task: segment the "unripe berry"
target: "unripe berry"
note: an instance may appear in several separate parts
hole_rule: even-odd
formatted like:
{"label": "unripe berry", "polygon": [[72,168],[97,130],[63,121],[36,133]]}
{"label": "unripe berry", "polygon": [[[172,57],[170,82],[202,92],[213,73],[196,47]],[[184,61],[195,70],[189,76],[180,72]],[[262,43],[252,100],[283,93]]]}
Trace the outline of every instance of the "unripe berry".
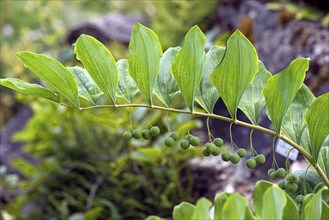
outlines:
{"label": "unripe berry", "polygon": [[213,156],[218,156],[219,155],[221,151],[220,147],[215,147],[213,151],[214,152],[211,152]]}
{"label": "unripe berry", "polygon": [[132,137],[132,132],[130,131],[125,131],[123,134],[123,138],[126,140],[130,140]]}
{"label": "unripe berry", "polygon": [[260,165],[264,164],[266,161],[266,159],[264,155],[260,154],[258,155],[257,155],[255,159],[256,159],[256,163]]}
{"label": "unripe berry", "polygon": [[250,169],[254,169],[256,167],[257,163],[256,163],[255,159],[251,158],[246,161],[246,166]]}
{"label": "unripe berry", "polygon": [[221,138],[217,138],[215,139],[214,139],[213,143],[218,147],[224,146],[223,145],[224,143],[222,139]]}
{"label": "unripe berry", "polygon": [[269,178],[271,176],[269,175],[273,172],[275,172],[275,170],[276,169],[272,168],[270,170],[269,168],[267,175],[268,173]]}
{"label": "unripe berry", "polygon": [[184,137],[184,138],[190,142],[190,141],[193,136],[194,135],[189,134]]}
{"label": "unripe berry", "polygon": [[287,181],[288,181],[292,183],[294,183],[298,181],[299,180],[299,176],[296,174],[291,174],[287,175],[287,179],[286,177]]}
{"label": "unripe berry", "polygon": [[200,138],[196,136],[193,136],[190,140],[190,144],[193,146],[198,146],[200,143]]}
{"label": "unripe berry", "polygon": [[132,136],[137,139],[140,139],[142,137],[142,133],[139,129],[135,129],[137,130],[132,131]]}
{"label": "unripe berry", "polygon": [[285,185],[286,190],[295,193],[293,192],[297,192],[298,188],[298,185],[295,183],[290,182],[286,182]]}
{"label": "unripe berry", "polygon": [[172,137],[168,137],[164,140],[166,141],[164,142],[167,147],[172,147],[173,146],[175,141],[174,140]]}
{"label": "unripe berry", "polygon": [[213,153],[214,152],[216,147],[215,144],[214,144],[210,142],[208,143],[206,143],[205,146],[209,152]]}
{"label": "unripe berry", "polygon": [[187,140],[183,140],[180,144],[181,148],[185,150],[189,148],[190,144],[191,143]]}
{"label": "unripe berry", "polygon": [[227,152],[224,152],[221,156],[222,160],[226,162],[228,162],[230,159],[231,154]]}
{"label": "unripe berry", "polygon": [[244,158],[246,155],[247,154],[246,150],[241,148],[241,149],[238,150],[237,153],[240,157],[240,158]]}
{"label": "unripe berry", "polygon": [[280,181],[278,185],[282,190],[283,190],[287,189],[285,187],[285,181]]}
{"label": "unripe berry", "polygon": [[142,135],[143,138],[147,140],[151,138],[150,131],[148,130],[143,130]]}
{"label": "unripe berry", "polygon": [[160,130],[158,126],[153,126],[150,128],[150,132],[151,136],[155,137],[159,135],[160,134]]}
{"label": "unripe berry", "polygon": [[286,175],[286,170],[284,168],[280,168],[275,172],[277,172],[277,176],[280,178],[284,178]]}
{"label": "unripe berry", "polygon": [[178,134],[177,133],[173,133],[169,135],[171,136],[170,137],[174,139],[174,141],[177,141],[178,139]]}
{"label": "unripe berry", "polygon": [[304,199],[304,195],[299,195],[295,198],[297,200],[295,201],[299,204],[302,204]]}
{"label": "unripe berry", "polygon": [[240,157],[237,153],[233,153],[230,157],[230,159],[231,163],[235,164],[239,163],[240,159]]}
{"label": "unripe berry", "polygon": [[272,180],[276,180],[278,177],[276,171],[274,171],[270,173],[270,177]]}
{"label": "unripe berry", "polygon": [[299,178],[300,177],[296,174],[292,174],[292,177],[294,182],[298,182]]}
{"label": "unripe berry", "polygon": [[212,153],[210,152],[209,152],[207,148],[203,148],[202,150],[202,154],[203,156],[207,157]]}

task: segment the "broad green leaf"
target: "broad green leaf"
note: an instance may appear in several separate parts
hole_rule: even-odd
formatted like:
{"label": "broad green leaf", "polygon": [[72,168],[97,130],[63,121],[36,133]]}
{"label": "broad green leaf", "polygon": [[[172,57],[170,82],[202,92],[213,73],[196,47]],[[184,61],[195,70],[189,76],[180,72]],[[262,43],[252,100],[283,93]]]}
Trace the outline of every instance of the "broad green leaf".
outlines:
{"label": "broad green leaf", "polygon": [[45,82],[49,87],[57,92],[61,95],[65,97],[76,106],[79,107],[80,104],[78,94],[78,85],[72,73],[60,63],[54,59],[44,55],[40,54],[35,54],[31,52],[18,52],[17,55],[22,61],[27,68],[28,68],[35,74]]}
{"label": "broad green leaf", "polygon": [[284,193],[277,188],[279,187],[272,186],[267,189],[264,194],[262,198],[264,202],[264,204],[261,211],[261,219],[283,219],[284,208],[285,208],[287,201],[286,197]]}
{"label": "broad green leaf", "polygon": [[210,209],[212,205],[212,204],[208,199],[204,198],[201,198],[197,201],[196,206],[193,215],[191,219],[192,220],[201,220],[199,219],[205,220],[209,220],[211,219],[209,213]]}
{"label": "broad green leaf", "polygon": [[322,203],[322,207],[321,220],[327,220],[329,215],[329,207],[323,200]]}
{"label": "broad green leaf", "polygon": [[77,39],[75,47],[76,58],[81,61],[84,67],[98,86],[104,93],[104,95],[110,99],[114,105],[116,92],[118,85],[118,73],[116,63],[111,53],[103,44],[93,37],[83,34]]}
{"label": "broad green leaf", "polygon": [[128,59],[129,67],[129,73],[136,83],[139,89],[144,95],[148,103],[152,105],[152,97],[154,85],[160,70],[160,58],[162,54],[162,49],[157,36],[152,30],[146,27],[139,23],[137,23],[134,27],[132,31],[131,42],[130,40],[129,49],[130,55]]}
{"label": "broad green leaf", "polygon": [[215,202],[214,219],[219,220],[226,220],[222,218],[222,214],[224,205],[228,198],[233,195],[232,193],[224,192],[219,194],[215,196]]}
{"label": "broad green leaf", "polygon": [[298,91],[293,101],[290,105],[283,119],[282,124],[282,128],[284,132],[289,138],[295,142],[300,145],[302,141],[302,136],[306,128],[306,124],[304,120],[305,115],[307,111],[308,110],[315,99],[314,95],[312,93],[309,89],[304,83],[301,88]]}
{"label": "broad green leaf", "polygon": [[[323,145],[322,146],[319,154],[318,163],[319,165],[326,174],[327,177],[329,177],[329,144],[327,143]],[[329,140],[329,135],[327,139]]]}
{"label": "broad green leaf", "polygon": [[193,216],[194,212],[196,208],[195,206],[191,204],[186,202],[183,202],[178,205],[174,207],[173,214],[173,220],[191,220]]}
{"label": "broad green leaf", "polygon": [[174,47],[176,48],[170,48],[165,51],[162,56],[160,62],[160,72],[154,86],[156,96],[157,96],[166,107],[170,108],[172,104],[173,100],[175,96],[179,91],[179,89],[175,79],[170,72],[171,65],[174,60],[175,57],[180,50],[182,48],[178,47]]}
{"label": "broad green leaf", "polygon": [[68,67],[68,68],[73,74],[76,80],[77,80],[78,86],[79,95],[91,103],[95,105],[100,97],[103,93],[90,76],[86,70],[80,67],[76,66],[74,67]]}
{"label": "broad green leaf", "polygon": [[205,56],[204,47],[205,49],[206,38],[202,31],[200,30],[198,26],[193,26],[188,32],[185,37],[184,43],[182,48],[177,55],[172,64],[171,68],[171,72],[174,76],[176,80],[180,90],[190,111],[193,111],[194,107],[194,102],[195,96],[199,87],[201,79]]}
{"label": "broad green leaf", "polygon": [[4,79],[0,79],[0,85],[4,86],[11,89],[27,95],[31,95],[39,97],[48,99],[53,101],[58,102],[60,101],[58,96],[56,94],[49,90],[37,84],[31,84],[16,78],[8,78]]}
{"label": "broad green leaf", "polygon": [[158,216],[151,215],[153,216],[149,216],[144,220],[165,220],[165,219]]}
{"label": "broad green leaf", "polygon": [[117,95],[125,99],[128,103],[132,103],[134,97],[138,92],[139,91],[134,81],[129,75],[128,71],[129,69],[129,65],[126,59],[122,59],[117,62],[117,64],[119,79],[118,86]]}
{"label": "broad green leaf", "polygon": [[255,75],[258,71],[259,66],[258,61],[258,56],[256,50],[249,40],[238,30],[232,34],[228,40],[225,54],[223,59],[217,68],[213,72],[211,76],[211,82],[215,85],[218,90],[220,95],[224,102],[232,118],[236,120],[236,114],[239,103],[244,92],[248,86],[254,79]]}
{"label": "broad green leaf", "polygon": [[254,79],[250,85],[249,83],[249,85],[242,96],[241,101],[240,99],[239,107],[253,124],[257,125],[261,114],[263,109],[265,108],[266,102],[264,97],[263,97],[261,92],[266,82],[271,76],[271,74],[266,68],[262,61],[258,61],[259,63],[259,70],[256,74]]}
{"label": "broad green leaf", "polygon": [[210,77],[214,69],[218,66],[222,59],[225,53],[225,48],[223,47],[218,46],[214,46],[210,48],[210,49],[207,53],[205,62],[203,66],[202,75],[199,89],[198,90],[196,96],[196,100],[202,107],[204,109],[209,113],[213,113],[213,109],[216,103],[220,96],[217,89],[214,85],[210,83]]}
{"label": "broad green leaf", "polygon": [[322,211],[322,192],[326,189],[321,189],[323,190],[320,190],[308,200],[304,199],[304,201],[302,205],[300,219],[302,220],[317,219],[321,219]]}
{"label": "broad green leaf", "polygon": [[257,182],[254,189],[253,202],[253,208],[255,213],[258,218],[260,218],[263,208],[264,205],[263,196],[266,190],[274,185],[273,183],[263,180]]}
{"label": "broad green leaf", "polygon": [[329,133],[329,92],[326,93],[318,97],[313,103],[307,112],[305,117],[306,123],[308,127],[311,144],[311,153],[314,159],[314,162],[317,162],[318,157],[322,144]]}
{"label": "broad green leaf", "polygon": [[277,134],[280,134],[282,122],[285,115],[291,103],[294,99],[298,91],[301,87],[307,71],[309,67],[310,58],[299,58],[292,61],[289,66],[279,73],[271,77],[266,83],[262,92],[264,97],[265,97],[267,109],[267,113],[269,117],[272,121],[274,128]]}
{"label": "broad green leaf", "polygon": [[251,219],[255,219],[249,208],[249,205],[247,200],[242,196],[238,194],[232,194],[234,195],[230,196],[224,204],[221,215],[223,217],[220,219],[229,219],[240,220]]}

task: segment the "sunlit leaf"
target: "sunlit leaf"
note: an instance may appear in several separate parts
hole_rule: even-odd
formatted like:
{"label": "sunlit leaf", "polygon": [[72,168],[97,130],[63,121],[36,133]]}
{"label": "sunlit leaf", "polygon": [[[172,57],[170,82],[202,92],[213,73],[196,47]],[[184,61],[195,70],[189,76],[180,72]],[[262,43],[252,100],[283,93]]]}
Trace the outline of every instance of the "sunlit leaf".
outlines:
{"label": "sunlit leaf", "polygon": [[197,201],[193,215],[191,219],[192,220],[201,220],[199,219],[205,220],[209,220],[211,219],[209,214],[209,210],[210,210],[212,204],[209,200],[205,198],[202,198]]}
{"label": "sunlit leaf", "polygon": [[249,40],[237,29],[230,37],[227,42],[226,52],[222,61],[218,67],[214,71],[211,76],[211,82],[215,85],[218,90],[220,95],[224,102],[232,118],[236,120],[236,114],[239,103],[244,92],[248,86],[253,80],[255,75],[258,71],[259,64],[258,63],[258,56],[256,50]]}
{"label": "sunlit leaf", "polygon": [[182,48],[178,47],[174,47],[176,48],[170,48],[165,51],[162,56],[160,62],[160,72],[154,86],[156,96],[157,96],[166,107],[171,107],[173,100],[175,96],[179,91],[179,89],[175,79],[170,72],[171,65],[174,60],[175,57],[180,50]]}
{"label": "sunlit leaf", "polygon": [[87,100],[93,104],[97,104],[98,100],[103,93],[90,76],[86,70],[80,67],[76,66],[74,67],[68,67],[68,68],[73,74],[77,81],[79,94],[81,97]]}
{"label": "sunlit leaf", "polygon": [[117,70],[116,63],[111,53],[103,44],[93,37],[83,34],[77,39],[75,47],[76,58],[81,61],[87,71],[98,86],[104,93],[104,95],[110,99],[115,104],[115,98],[116,92],[118,85],[118,74]]}
{"label": "sunlit leaf", "polygon": [[232,193],[224,192],[223,193],[217,194],[215,198],[215,202],[214,219],[219,220],[226,220],[222,217],[223,209],[224,205],[228,198],[233,195]]}
{"label": "sunlit leaf", "polygon": [[263,109],[265,108],[266,102],[261,92],[267,80],[271,77],[271,73],[267,70],[264,64],[260,61],[259,62],[259,71],[257,72],[253,81],[247,88],[242,96],[241,101],[240,99],[239,107],[247,117],[254,125],[258,124],[259,118],[261,114]]}
{"label": "sunlit leaf", "polygon": [[134,27],[132,31],[131,42],[130,40],[129,49],[130,55],[128,59],[129,67],[129,73],[136,83],[136,84],[141,92],[145,97],[148,103],[152,105],[152,96],[154,85],[160,70],[160,58],[162,54],[162,49],[157,36],[152,30],[146,27],[139,23],[137,23]]}
{"label": "sunlit leaf", "polygon": [[311,153],[314,159],[314,162],[317,162],[319,152],[321,148],[322,144],[329,133],[329,92],[326,93],[318,97],[313,103],[307,112],[305,118],[308,127],[311,144]]}
{"label": "sunlit leaf", "polygon": [[204,62],[205,54],[204,50],[206,41],[206,37],[205,36],[198,26],[193,26],[188,32],[185,37],[184,43],[182,48],[177,55],[171,67],[171,72],[174,76],[176,80],[180,90],[186,102],[188,108],[193,112],[194,106],[194,102],[195,96],[200,84]]}
{"label": "sunlit leaf", "polygon": [[207,53],[205,62],[203,67],[201,80],[199,89],[198,90],[196,96],[196,100],[202,107],[204,109],[209,113],[213,113],[213,109],[216,103],[220,96],[217,89],[214,85],[210,83],[210,77],[214,69],[218,66],[221,61],[223,57],[225,52],[225,48],[223,47],[218,46],[214,46],[210,48],[210,49]]}
{"label": "sunlit leaf", "polygon": [[300,218],[301,220],[316,219],[321,219],[322,211],[322,192],[326,189],[321,189],[323,190],[319,190],[315,195],[313,195],[308,199],[305,198],[302,205]]}
{"label": "sunlit leaf", "polygon": [[39,97],[48,99],[53,101],[58,102],[60,101],[58,96],[54,93],[48,89],[45,88],[37,84],[31,84],[16,78],[7,78],[5,79],[0,79],[0,85],[1,85],[19,92],[27,95],[31,95]]}
{"label": "sunlit leaf", "polygon": [[229,197],[225,203],[221,213],[222,219],[231,219],[240,220],[251,219],[255,219],[249,207],[248,201],[242,196],[238,194],[233,194],[233,195]]}
{"label": "sunlit leaf", "polygon": [[192,219],[194,212],[196,208],[195,206],[191,204],[186,202],[183,202],[178,205],[174,207],[173,214],[173,220],[179,220],[188,219]]}
{"label": "sunlit leaf", "polygon": [[283,192],[278,189],[278,187],[272,186],[267,189],[264,193],[262,199],[264,201],[264,205],[262,207],[260,219],[283,219],[283,212],[287,201],[286,197]]}
{"label": "sunlit leaf", "polygon": [[128,103],[132,103],[133,101],[134,96],[138,93],[138,89],[134,81],[129,75],[128,71],[129,69],[129,65],[126,59],[122,59],[117,62],[117,64],[119,79],[118,86],[117,95],[125,99]]}
{"label": "sunlit leaf", "polygon": [[267,113],[272,121],[275,130],[278,135],[281,131],[281,127],[284,116],[288,109],[290,104],[294,99],[298,91],[301,87],[307,71],[309,67],[309,63],[310,59],[306,58],[298,58],[291,62],[289,66],[285,69],[279,73],[271,77],[266,83],[262,92],[265,98],[266,102],[267,109]]}
{"label": "sunlit leaf", "polygon": [[31,52],[18,52],[17,55],[22,61],[27,68],[28,68],[35,74],[45,82],[49,87],[68,99],[70,101],[76,106],[79,107],[80,104],[78,96],[78,85],[72,73],[60,63],[54,59],[44,55],[40,54],[35,54]]}
{"label": "sunlit leaf", "polygon": [[[328,143],[322,145],[319,155],[318,162],[319,165],[326,174],[328,178],[329,176],[329,143]],[[329,142],[329,138],[327,138],[328,142]]]}

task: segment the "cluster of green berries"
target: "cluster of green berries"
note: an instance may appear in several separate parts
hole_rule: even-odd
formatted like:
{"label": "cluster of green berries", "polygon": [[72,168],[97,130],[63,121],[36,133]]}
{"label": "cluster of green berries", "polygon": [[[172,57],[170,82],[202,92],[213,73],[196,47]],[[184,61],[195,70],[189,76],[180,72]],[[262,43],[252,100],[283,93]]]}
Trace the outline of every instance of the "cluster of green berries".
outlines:
{"label": "cluster of green berries", "polygon": [[257,156],[249,158],[246,162],[246,166],[250,169],[254,169],[257,165],[261,165],[265,163],[266,161],[266,159],[264,155],[262,154],[258,154]]}
{"label": "cluster of green berries", "polygon": [[180,147],[185,150],[189,148],[191,144],[193,146],[198,146],[200,143],[200,138],[196,136],[189,134],[187,135],[186,135],[182,141],[181,140]]}
{"label": "cluster of green berries", "polygon": [[[288,174],[285,180],[283,180],[278,184],[281,189],[294,193],[297,192],[298,188],[298,184],[297,183],[299,179],[299,176],[296,174]],[[301,201],[304,199],[300,197],[299,198],[298,200]],[[297,201],[297,199],[298,195],[296,198],[296,203]]]}
{"label": "cluster of green berries", "polygon": [[279,178],[285,178],[287,173],[285,169],[283,168],[279,168],[276,170],[273,168],[272,168],[268,170],[268,176],[273,180],[275,180]]}
{"label": "cluster of green berries", "polygon": [[172,147],[174,144],[176,140],[177,142],[178,138],[178,134],[176,133],[171,133],[173,134],[169,134],[171,135],[165,139],[164,144],[168,147]]}
{"label": "cluster of green berries", "polygon": [[240,162],[240,159],[245,157],[247,153],[245,149],[242,148],[237,151],[233,153],[225,152],[223,153],[221,157],[223,161],[227,162],[229,161],[234,164],[236,164]]}
{"label": "cluster of green berries", "polygon": [[212,141],[214,142],[209,142],[205,144],[203,149],[202,150],[202,155],[205,156],[209,156],[211,153],[213,156],[217,156],[219,155],[221,151],[220,147],[222,147],[224,143],[222,139],[221,138],[217,138]]}
{"label": "cluster of green berries", "polygon": [[160,130],[158,126],[153,126],[149,129],[146,129],[142,131],[143,130],[138,129],[127,131],[126,130],[123,134],[123,138],[126,140],[129,140],[133,138],[138,139],[139,139],[143,138],[147,140],[152,138],[150,137],[155,137],[159,135],[160,134]]}

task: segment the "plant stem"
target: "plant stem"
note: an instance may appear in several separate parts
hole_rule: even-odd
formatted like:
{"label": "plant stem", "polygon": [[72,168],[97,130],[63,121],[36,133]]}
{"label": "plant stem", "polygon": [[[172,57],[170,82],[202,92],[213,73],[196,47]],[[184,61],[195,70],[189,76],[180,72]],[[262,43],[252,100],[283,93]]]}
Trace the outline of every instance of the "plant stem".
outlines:
{"label": "plant stem", "polygon": [[184,110],[172,108],[168,108],[154,105],[140,104],[121,104],[117,105],[100,105],[85,107],[80,107],[79,110],[84,110],[100,108],[121,108],[138,107],[156,109],[169,112],[188,114],[197,116],[206,117],[217,119],[228,122],[245,127],[263,132],[279,138],[289,144],[300,152],[305,158],[316,170],[327,186],[329,187],[329,180],[323,170],[319,167],[317,163],[314,163],[313,157],[303,148],[299,145],[286,137],[282,135],[277,135],[275,131],[268,129],[258,125],[254,125],[249,123],[237,120],[234,120],[231,118],[215,114],[209,114],[209,113]]}

